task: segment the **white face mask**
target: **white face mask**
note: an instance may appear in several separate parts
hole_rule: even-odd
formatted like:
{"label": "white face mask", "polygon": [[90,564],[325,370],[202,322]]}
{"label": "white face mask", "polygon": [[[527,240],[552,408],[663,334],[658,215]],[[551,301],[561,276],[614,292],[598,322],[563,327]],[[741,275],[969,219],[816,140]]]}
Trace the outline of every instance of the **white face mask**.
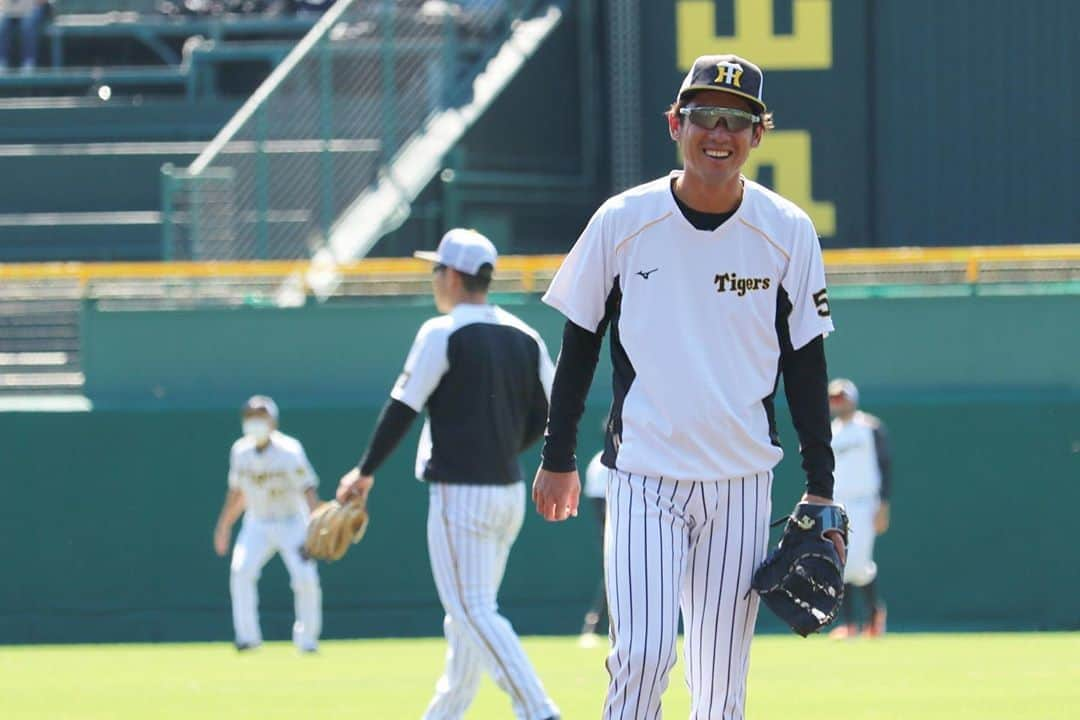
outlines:
{"label": "white face mask", "polygon": [[243,435],[251,437],[257,443],[265,442],[270,437],[271,431],[271,425],[267,420],[259,418],[250,418],[244,420],[242,424]]}

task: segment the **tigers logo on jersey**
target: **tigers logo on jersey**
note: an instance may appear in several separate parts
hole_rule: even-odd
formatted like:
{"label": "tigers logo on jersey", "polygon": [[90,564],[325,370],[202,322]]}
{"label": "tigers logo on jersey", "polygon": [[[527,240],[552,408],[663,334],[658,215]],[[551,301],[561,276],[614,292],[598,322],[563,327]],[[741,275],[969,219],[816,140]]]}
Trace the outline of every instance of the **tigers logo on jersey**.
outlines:
{"label": "tigers logo on jersey", "polygon": [[249,478],[256,485],[261,486],[269,482],[277,480],[285,480],[289,477],[287,471],[269,470],[271,471],[260,471],[240,470],[239,473],[240,476]]}
{"label": "tigers logo on jersey", "polygon": [[771,279],[767,277],[763,278],[743,278],[739,277],[734,273],[724,273],[715,275],[714,282],[717,287],[717,292],[721,293],[730,291],[736,293],[740,298],[750,291],[763,290],[768,290],[771,285]]}

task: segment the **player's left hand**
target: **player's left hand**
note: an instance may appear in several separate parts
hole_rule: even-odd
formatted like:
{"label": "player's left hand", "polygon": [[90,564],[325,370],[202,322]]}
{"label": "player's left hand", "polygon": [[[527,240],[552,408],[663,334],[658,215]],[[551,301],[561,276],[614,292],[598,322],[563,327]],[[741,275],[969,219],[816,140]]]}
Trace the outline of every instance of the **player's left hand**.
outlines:
{"label": "player's left hand", "polygon": [[[826,536],[833,542],[842,563],[846,563],[846,549],[843,536],[839,531],[834,530],[826,532]],[[831,499],[820,496],[805,493],[800,502],[811,503],[825,505],[835,505],[836,503]]]}
{"label": "player's left hand", "polygon": [[356,498],[364,500],[374,485],[374,477],[370,475],[361,475],[358,467],[354,467],[341,478],[336,494],[336,499],[343,505]]}

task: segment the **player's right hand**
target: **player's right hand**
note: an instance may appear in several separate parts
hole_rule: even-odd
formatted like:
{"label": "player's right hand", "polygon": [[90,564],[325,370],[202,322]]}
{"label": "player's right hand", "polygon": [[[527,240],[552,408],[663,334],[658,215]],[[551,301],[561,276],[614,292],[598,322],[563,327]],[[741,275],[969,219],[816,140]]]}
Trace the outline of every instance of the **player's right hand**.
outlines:
{"label": "player's right hand", "polygon": [[341,478],[336,494],[336,498],[340,504],[345,504],[356,498],[365,499],[373,486],[375,478],[371,475],[361,475],[359,469],[354,467]]}
{"label": "player's right hand", "polygon": [[534,480],[532,497],[538,513],[548,521],[561,521],[577,516],[581,486],[577,470],[566,472],[554,472],[539,468]]}

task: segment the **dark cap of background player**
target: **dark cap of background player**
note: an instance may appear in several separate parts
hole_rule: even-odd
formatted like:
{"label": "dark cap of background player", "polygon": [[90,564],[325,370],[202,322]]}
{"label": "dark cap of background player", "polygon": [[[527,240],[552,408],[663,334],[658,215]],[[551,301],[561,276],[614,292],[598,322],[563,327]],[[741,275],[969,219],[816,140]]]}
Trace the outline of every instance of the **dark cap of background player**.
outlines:
{"label": "dark cap of background player", "polygon": [[763,98],[763,73],[758,66],[743,58],[732,54],[708,55],[697,58],[680,86],[676,101],[679,104],[698,91],[711,90],[726,92],[743,98],[749,101],[757,113],[765,113],[767,108]]}

